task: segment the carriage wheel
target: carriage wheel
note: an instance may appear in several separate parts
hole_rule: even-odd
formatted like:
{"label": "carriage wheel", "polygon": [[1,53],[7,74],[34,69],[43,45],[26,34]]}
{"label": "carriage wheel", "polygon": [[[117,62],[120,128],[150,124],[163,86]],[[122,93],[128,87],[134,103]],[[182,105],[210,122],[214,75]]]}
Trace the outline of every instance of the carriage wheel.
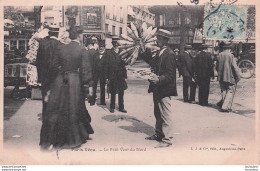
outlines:
{"label": "carriage wheel", "polygon": [[249,60],[245,59],[246,60],[242,60],[238,63],[238,67],[240,68],[241,77],[247,79],[251,78],[254,74],[255,70],[255,67],[253,63]]}

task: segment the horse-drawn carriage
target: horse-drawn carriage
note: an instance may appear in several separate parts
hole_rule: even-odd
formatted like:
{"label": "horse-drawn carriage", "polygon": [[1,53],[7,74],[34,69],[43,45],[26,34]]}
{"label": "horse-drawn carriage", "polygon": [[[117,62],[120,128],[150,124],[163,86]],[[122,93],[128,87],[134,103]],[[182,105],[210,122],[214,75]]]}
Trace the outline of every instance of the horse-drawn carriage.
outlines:
{"label": "horse-drawn carriage", "polygon": [[253,43],[243,43],[245,44],[240,43],[239,45],[238,43],[236,50],[237,48],[237,53],[236,57],[238,58],[237,64],[238,62],[238,67],[240,68],[241,72],[241,77],[244,78],[248,79],[254,76],[255,74],[255,44]]}

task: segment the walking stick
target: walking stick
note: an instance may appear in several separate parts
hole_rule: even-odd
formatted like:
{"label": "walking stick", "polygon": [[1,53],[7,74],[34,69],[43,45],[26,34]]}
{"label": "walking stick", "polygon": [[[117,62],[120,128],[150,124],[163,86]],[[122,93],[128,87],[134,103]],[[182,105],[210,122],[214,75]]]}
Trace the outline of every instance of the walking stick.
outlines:
{"label": "walking stick", "polygon": [[235,89],[233,94],[230,108],[231,109],[233,104],[233,100],[236,92],[237,84],[235,84],[235,88],[233,89]]}
{"label": "walking stick", "polygon": [[107,81],[106,85],[107,83],[107,90],[108,100],[109,98],[109,82]]}

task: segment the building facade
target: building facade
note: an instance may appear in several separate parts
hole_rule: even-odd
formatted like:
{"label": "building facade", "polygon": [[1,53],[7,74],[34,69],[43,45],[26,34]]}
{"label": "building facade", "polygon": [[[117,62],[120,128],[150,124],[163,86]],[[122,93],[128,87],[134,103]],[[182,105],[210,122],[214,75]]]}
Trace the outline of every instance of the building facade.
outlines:
{"label": "building facade", "polygon": [[106,40],[106,48],[112,48],[111,39],[112,36],[121,36],[121,34],[126,34],[127,20],[127,6],[117,6],[107,5],[105,6],[65,6],[63,11],[64,11],[63,19],[64,21],[64,26],[67,27],[74,23],[76,25],[82,25],[84,28],[84,36],[83,41],[84,43],[87,37],[96,37],[101,40]]}
{"label": "building facade", "polygon": [[148,6],[139,6],[141,5],[137,6],[130,5],[127,7],[128,13],[128,24],[130,24],[130,22],[134,22],[141,23],[145,22],[149,28],[150,25],[151,26],[155,26],[155,14],[151,13],[148,9]]}
{"label": "building facade", "polygon": [[172,36],[169,41],[169,43],[172,48],[173,49],[177,48],[183,51],[184,49],[185,44],[193,44],[193,41],[196,30],[198,31],[199,28],[202,28],[203,24],[203,16],[204,6],[200,6],[199,5],[195,6],[187,6],[183,7],[177,6],[154,6],[149,8],[150,12],[154,13],[155,15],[155,26],[158,27],[166,29],[172,32]]}
{"label": "building facade", "polygon": [[63,24],[63,7],[61,6],[43,6],[42,10],[41,11],[41,23],[43,23],[47,25],[54,25],[63,26],[64,22]]}
{"label": "building facade", "polygon": [[[180,6],[176,5],[174,6],[153,6],[149,8],[149,11],[155,14],[155,26],[163,28],[168,30],[172,32],[172,36],[170,39],[169,44],[172,49],[178,48],[183,52],[185,44],[192,44],[195,48],[202,43],[208,44],[210,46],[214,47],[217,41],[203,39],[203,35],[202,28],[203,30],[204,12],[204,5],[192,5]],[[243,44],[245,45],[250,44],[254,44],[255,40],[255,6],[248,6],[248,19],[247,24],[248,40]],[[213,49],[209,49],[210,52]]]}
{"label": "building facade", "polygon": [[[17,20],[13,20],[13,25],[9,26],[4,25],[4,39],[5,51],[13,51],[20,52],[18,53],[17,54],[17,58],[18,57],[23,54],[27,49],[28,51],[28,42],[31,37],[33,32],[34,32],[35,26],[35,21],[34,8],[32,7],[14,7],[16,8],[10,9],[15,11],[16,11],[17,15],[21,16],[20,17],[19,21]],[[9,7],[4,7],[7,8]]]}

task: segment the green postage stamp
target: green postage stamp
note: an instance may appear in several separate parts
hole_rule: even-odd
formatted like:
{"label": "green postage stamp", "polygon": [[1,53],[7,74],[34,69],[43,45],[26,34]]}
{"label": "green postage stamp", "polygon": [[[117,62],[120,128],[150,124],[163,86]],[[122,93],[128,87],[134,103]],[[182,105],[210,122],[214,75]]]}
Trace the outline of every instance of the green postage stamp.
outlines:
{"label": "green postage stamp", "polygon": [[204,37],[207,39],[229,40],[238,41],[245,41],[247,38],[247,31],[246,33],[247,27],[247,6],[230,5],[222,4],[217,4],[219,5],[209,3],[205,5],[204,17],[205,15],[204,22]]}

